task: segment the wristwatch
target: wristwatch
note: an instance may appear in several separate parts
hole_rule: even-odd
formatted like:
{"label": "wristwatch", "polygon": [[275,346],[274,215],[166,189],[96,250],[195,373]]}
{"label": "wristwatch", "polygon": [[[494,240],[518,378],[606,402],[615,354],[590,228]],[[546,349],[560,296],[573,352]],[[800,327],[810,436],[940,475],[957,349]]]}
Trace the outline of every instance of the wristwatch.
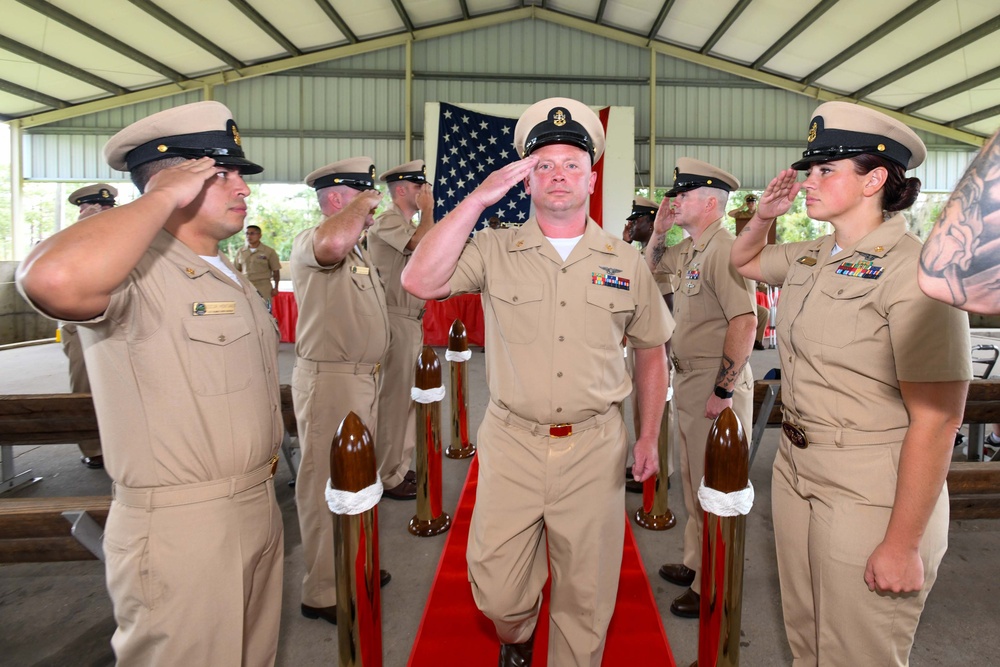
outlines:
{"label": "wristwatch", "polygon": [[728,391],[722,387],[717,385],[714,389],[714,394],[721,399],[728,399],[733,397],[734,391]]}

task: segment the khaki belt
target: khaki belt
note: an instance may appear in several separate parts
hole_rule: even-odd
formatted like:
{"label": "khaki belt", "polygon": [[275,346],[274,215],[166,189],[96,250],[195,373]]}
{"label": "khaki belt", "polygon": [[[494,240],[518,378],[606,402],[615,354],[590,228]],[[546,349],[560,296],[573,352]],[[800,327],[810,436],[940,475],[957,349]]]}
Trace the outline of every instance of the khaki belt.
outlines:
{"label": "khaki belt", "polygon": [[676,370],[680,372],[687,372],[695,370],[713,368],[719,368],[722,357],[702,358],[696,358],[688,360],[680,360],[672,352],[671,360]]}
{"label": "khaki belt", "polygon": [[398,315],[418,320],[422,320],[426,309],[424,308],[415,309],[395,306],[387,306],[387,312],[392,315]]}
{"label": "khaki belt", "polygon": [[528,431],[536,435],[542,435],[554,438],[562,438],[567,437],[577,432],[581,432],[608,422],[615,417],[621,414],[618,408],[614,407],[604,414],[592,417],[577,423],[543,424],[524,419],[490,401],[487,409],[495,416],[505,423]]}
{"label": "khaki belt", "polygon": [[144,508],[148,511],[155,508],[178,506],[205,502],[222,498],[229,498],[259,485],[271,479],[276,471],[279,459],[276,453],[268,462],[259,468],[245,474],[224,479],[198,483],[157,487],[131,488],[115,483],[111,486],[114,500],[127,506]]}
{"label": "khaki belt", "polygon": [[377,375],[380,370],[380,362],[372,363],[336,362],[319,362],[298,358],[295,363],[298,367],[315,372],[324,372],[347,373],[358,375]]}
{"label": "khaki belt", "polygon": [[872,432],[858,431],[843,429],[802,427],[789,421],[782,421],[782,431],[792,444],[802,449],[806,448],[811,445],[834,445],[838,447],[891,444],[902,441],[908,429],[903,427]]}

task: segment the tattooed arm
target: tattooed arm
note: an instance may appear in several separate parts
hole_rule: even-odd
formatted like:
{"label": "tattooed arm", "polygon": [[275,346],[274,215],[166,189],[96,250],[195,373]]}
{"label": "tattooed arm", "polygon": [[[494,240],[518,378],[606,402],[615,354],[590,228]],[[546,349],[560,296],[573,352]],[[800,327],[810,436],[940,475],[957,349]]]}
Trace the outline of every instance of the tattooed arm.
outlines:
{"label": "tattooed arm", "polygon": [[935,224],[922,250],[918,276],[920,287],[928,296],[969,311],[987,313],[1000,313],[1000,282],[995,277],[1000,274],[1000,131],[986,143],[965,173]]}
{"label": "tattooed arm", "polygon": [[[749,360],[756,332],[756,312],[740,314],[729,321],[723,348],[723,355],[715,385],[729,391],[733,391],[738,377]],[[724,399],[720,398],[713,393],[707,399],[705,411],[705,416],[710,419],[714,419],[727,407],[731,408],[733,403],[732,398]]]}

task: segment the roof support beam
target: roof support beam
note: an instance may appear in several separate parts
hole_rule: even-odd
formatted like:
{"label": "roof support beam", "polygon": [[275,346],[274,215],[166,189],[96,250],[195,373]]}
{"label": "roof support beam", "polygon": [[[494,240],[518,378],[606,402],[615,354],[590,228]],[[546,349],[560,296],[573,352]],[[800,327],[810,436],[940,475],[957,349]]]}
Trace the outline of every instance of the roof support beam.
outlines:
{"label": "roof support beam", "polygon": [[659,11],[656,19],[646,39],[653,40],[659,32],[675,0],[665,0]]}
{"label": "roof support beam", "polygon": [[870,32],[862,38],[806,76],[799,82],[807,85],[817,80],[873,44],[941,0],[918,0],[916,2],[885,23]]}
{"label": "roof support beam", "polygon": [[705,54],[709,53],[716,44],[745,10],[753,0],[739,0],[708,40],[699,50],[700,53]]}
{"label": "roof support beam", "polygon": [[244,0],[229,0],[231,4],[235,7],[289,53],[295,56],[301,56],[303,52],[299,49],[258,12]]}
{"label": "roof support beam", "polygon": [[17,0],[22,4],[43,15],[58,22],[88,38],[160,74],[171,81],[180,82],[185,78],[182,74],[172,69],[139,51],[101,31],[92,25],[42,0]]}
{"label": "roof support beam", "polygon": [[17,55],[106,91],[115,95],[119,95],[127,93],[126,89],[89,72],[39,51],[0,34],[0,47]]}
{"label": "roof support beam", "polygon": [[606,10],[607,4],[607,0],[600,0],[599,6],[594,20],[596,24],[602,24],[603,16]]}
{"label": "roof support beam", "polygon": [[129,0],[132,4],[146,12],[165,25],[205,51],[211,54],[234,69],[241,69],[245,64],[203,36],[192,29],[184,23],[149,0]]}
{"label": "roof support beam", "polygon": [[904,113],[911,113],[918,109],[926,107],[995,80],[1000,78],[1000,66],[992,69],[928,96],[915,101],[907,105],[900,110]]}
{"label": "roof support beam", "polygon": [[323,10],[338,29],[347,39],[352,44],[358,43],[359,39],[335,9],[329,4],[329,0],[315,0],[316,4]]}
{"label": "roof support beam", "polygon": [[1000,115],[1000,104],[957,119],[947,124],[951,127],[959,127],[971,124],[995,116]]}
{"label": "roof support beam", "polygon": [[68,102],[46,95],[6,80],[0,79],[0,89],[17,96],[32,100],[41,104],[58,109],[63,109],[71,106]]}
{"label": "roof support beam", "polygon": [[[464,20],[468,20],[471,16],[469,12],[467,0],[459,0],[459,2],[462,14]],[[523,5],[523,0],[522,1],[522,7]]]}
{"label": "roof support beam", "polygon": [[413,33],[415,29],[414,26],[400,0],[390,0],[400,18],[407,32]]}
{"label": "roof support beam", "polygon": [[880,78],[855,92],[851,96],[858,99],[862,99],[898,80],[956,51],[995,32],[1000,29],[1000,16],[997,16],[952,40],[934,49],[922,56]]}
{"label": "roof support beam", "polygon": [[836,4],[840,0],[823,0],[809,12],[780,38],[752,64],[750,68],[759,70],[769,61]]}

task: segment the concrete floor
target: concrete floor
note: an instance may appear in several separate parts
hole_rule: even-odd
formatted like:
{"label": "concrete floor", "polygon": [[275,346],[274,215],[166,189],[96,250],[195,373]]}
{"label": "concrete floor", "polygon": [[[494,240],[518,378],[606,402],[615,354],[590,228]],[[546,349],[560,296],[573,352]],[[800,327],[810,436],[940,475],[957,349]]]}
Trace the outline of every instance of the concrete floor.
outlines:
{"label": "concrete floor", "polygon": [[[0,666],[71,665],[102,667],[115,663],[108,641],[115,629],[101,562],[0,565]],[[1000,615],[1000,585],[994,575],[1000,547],[1000,521],[952,521],[949,548],[917,634],[911,662],[915,667],[999,664],[993,654],[993,624]],[[777,444],[777,431],[769,428],[750,472],[757,502],[748,518],[741,659],[743,665],[760,666],[791,664],[782,626],[770,510],[770,466]],[[405,528],[415,511],[415,503],[386,500],[379,505],[381,562],[394,576],[383,592],[384,665],[402,667],[408,659],[446,535],[429,538],[413,538]],[[302,570],[301,543],[288,467],[282,464],[276,478],[276,490],[285,521],[285,588],[277,665],[303,667],[335,663],[336,627],[301,617],[298,608]],[[663,562],[677,562],[682,554],[682,534],[685,512],[678,492],[671,491],[671,505],[679,524],[666,532],[651,532],[632,525],[677,664],[686,666],[696,657],[698,623],[670,615],[669,604],[682,591],[654,574]],[[104,472],[83,468],[75,445],[15,448],[17,470],[29,469],[43,480],[9,494],[19,496],[64,496],[109,494],[110,483]],[[57,345],[46,345],[0,351],[0,394],[68,392],[66,361]],[[477,349],[470,363],[470,416],[476,425],[484,413],[486,401],[483,353]],[[453,511],[470,463],[444,459],[444,507]],[[757,378],[778,364],[775,350],[754,352],[751,362]],[[281,345],[282,383],[289,383],[294,353],[290,345]],[[487,656],[469,656],[469,666],[496,664]],[[626,494],[630,515],[641,504],[640,495]],[[448,433],[448,401],[443,402],[442,431]]]}

